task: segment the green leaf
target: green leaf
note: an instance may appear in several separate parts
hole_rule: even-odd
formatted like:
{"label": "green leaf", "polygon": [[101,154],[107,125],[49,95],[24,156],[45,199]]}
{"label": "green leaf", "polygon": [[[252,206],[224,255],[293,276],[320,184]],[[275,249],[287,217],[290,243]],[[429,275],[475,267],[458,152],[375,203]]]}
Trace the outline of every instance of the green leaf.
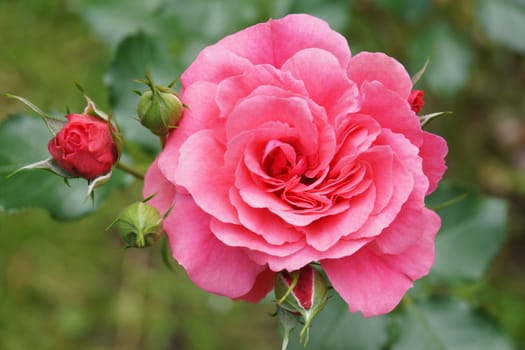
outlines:
{"label": "green leaf", "polygon": [[[375,350],[380,349],[388,342],[388,336],[389,316],[381,316],[369,318],[365,318],[359,313],[350,313],[347,305],[336,293],[332,293],[329,298],[325,308],[317,315],[312,324],[309,342],[306,349],[345,350],[351,349],[368,350]],[[302,345],[299,344],[297,332],[293,332],[290,337],[289,350],[296,350],[305,349]]]}
{"label": "green leaf", "polygon": [[95,210],[113,190],[131,181],[130,177],[119,171],[115,171],[111,181],[96,191],[94,204],[85,196],[88,191],[87,181],[79,179],[69,179],[69,187],[64,183],[64,179],[45,170],[35,169],[22,171],[8,178],[7,175],[19,168],[43,158],[48,157],[47,144],[51,136],[38,118],[22,115],[14,115],[0,125],[0,211],[15,212],[30,208],[42,208],[48,211],[55,219],[68,220],[78,218]]}
{"label": "green leaf", "polygon": [[437,301],[429,301],[416,304],[412,302],[408,303],[404,313],[399,319],[399,336],[393,347],[393,350],[420,349],[431,350],[510,350],[514,349],[511,343],[489,319],[473,311],[467,303],[448,299]]}
{"label": "green leaf", "polygon": [[442,219],[442,228],[436,239],[436,254],[435,263],[428,278],[432,281],[451,283],[468,280],[473,281],[481,278],[501,248],[505,240],[506,236],[507,203],[503,200],[444,185],[429,198],[428,202],[431,207],[437,207],[441,204],[467,194],[465,198],[437,211]]}
{"label": "green leaf", "polygon": [[118,47],[114,58],[109,67],[106,79],[109,88],[111,104],[115,117],[127,140],[132,140],[155,151],[159,149],[158,140],[149,130],[142,126],[138,120],[137,109],[138,98],[133,91],[138,85],[135,81],[145,75],[148,70],[159,84],[166,85],[177,77],[172,68],[171,57],[167,49],[158,40],[147,35],[142,31],[123,40]]}
{"label": "green leaf", "polygon": [[125,38],[141,31],[160,40],[170,47],[175,56],[172,65],[182,68],[186,67],[203,47],[212,43],[228,34],[232,33],[258,21],[263,8],[268,6],[267,1],[221,0],[163,1],[159,0],[147,1],[137,0],[89,0],[76,7],[76,12],[86,20],[100,37],[115,46]]}
{"label": "green leaf", "polygon": [[101,38],[111,45],[115,46],[126,37],[131,34],[141,30],[151,32],[155,26],[154,22],[150,20],[153,16],[161,10],[164,2],[163,0],[151,0],[147,1],[139,0],[114,0],[110,1],[102,0],[92,0],[90,1],[81,1],[73,2],[73,10],[81,15],[84,19],[91,27],[94,32]]}
{"label": "green leaf", "polygon": [[523,33],[525,33],[525,1],[513,0],[501,0],[497,1],[489,0],[478,1],[477,16],[481,25],[489,37],[501,44],[510,48],[521,52],[525,52],[525,40],[523,40]]}

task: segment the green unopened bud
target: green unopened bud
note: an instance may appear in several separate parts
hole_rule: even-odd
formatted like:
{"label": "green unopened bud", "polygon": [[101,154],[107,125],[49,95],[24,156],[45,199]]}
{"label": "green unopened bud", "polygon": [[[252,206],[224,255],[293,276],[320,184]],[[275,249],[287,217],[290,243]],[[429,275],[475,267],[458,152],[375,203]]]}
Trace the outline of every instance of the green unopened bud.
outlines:
{"label": "green unopened bud", "polygon": [[[313,319],[324,307],[326,303],[328,294],[328,287],[325,279],[319,270],[309,265],[290,273],[286,271],[282,271],[276,275],[275,288],[275,295],[277,299],[277,306],[287,313],[301,317],[304,325],[300,333],[301,342],[306,345],[308,341],[308,329]],[[283,324],[283,313],[278,313]]]}
{"label": "green unopened bud", "polygon": [[148,247],[155,243],[161,236],[163,232],[162,225],[163,218],[155,207],[143,202],[136,202],[127,207],[110,226],[116,225],[116,227],[120,235],[126,244],[126,248],[141,248]]}
{"label": "green unopened bud", "polygon": [[155,85],[148,73],[146,79],[142,82],[148,85],[150,89],[142,93],[138,103],[137,109],[140,122],[154,134],[160,136],[166,136],[171,130],[177,126],[182,116],[184,106],[174,90],[170,89],[173,84],[167,87]]}

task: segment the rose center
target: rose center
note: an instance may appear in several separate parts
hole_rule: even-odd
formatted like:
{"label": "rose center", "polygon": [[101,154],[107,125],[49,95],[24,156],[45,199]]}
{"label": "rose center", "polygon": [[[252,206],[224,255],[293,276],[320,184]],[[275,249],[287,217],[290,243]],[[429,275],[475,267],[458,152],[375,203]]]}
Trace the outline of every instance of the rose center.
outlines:
{"label": "rose center", "polygon": [[263,158],[263,167],[267,173],[269,175],[274,178],[278,178],[284,180],[290,179],[292,177],[297,176],[301,177],[306,169],[306,161],[305,157],[297,154],[293,146],[283,142],[275,140],[271,140],[266,146]]}
{"label": "rose center", "polygon": [[77,131],[72,131],[68,136],[67,142],[71,145],[69,146],[79,146],[81,143],[82,138],[79,132]]}
{"label": "rose center", "polygon": [[72,129],[67,134],[64,141],[65,141],[64,147],[66,154],[76,153],[75,152],[81,149],[84,139],[83,133],[80,130]]}

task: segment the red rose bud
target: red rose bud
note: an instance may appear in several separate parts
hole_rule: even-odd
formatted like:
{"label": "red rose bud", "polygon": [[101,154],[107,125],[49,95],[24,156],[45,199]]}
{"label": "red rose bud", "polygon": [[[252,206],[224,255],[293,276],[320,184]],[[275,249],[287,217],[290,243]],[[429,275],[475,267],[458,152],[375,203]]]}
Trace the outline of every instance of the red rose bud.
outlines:
{"label": "red rose bud", "polygon": [[304,326],[300,334],[301,340],[306,333],[306,340],[303,342],[306,344],[308,340],[308,329],[313,319],[324,307],[327,301],[328,289],[326,281],[322,274],[316,269],[308,265],[299,270],[291,273],[283,271],[276,275],[275,291],[275,295],[278,301],[277,303],[279,307],[293,314],[299,315],[303,318]]}
{"label": "red rose bud", "polygon": [[116,227],[120,235],[126,244],[126,248],[142,248],[151,246],[159,239],[163,232],[162,225],[163,218],[155,207],[143,202],[136,202],[127,207],[119,216],[108,228],[109,228],[116,224]]}
{"label": "red rose bud", "polygon": [[410,94],[408,98],[408,101],[410,105],[412,110],[416,113],[420,113],[418,112],[423,108],[424,104],[424,91],[420,90],[413,90]]}
{"label": "red rose bud", "polygon": [[145,82],[151,89],[141,94],[138,104],[137,110],[141,124],[147,128],[153,133],[158,136],[164,136],[168,134],[171,129],[175,128],[181,119],[184,106],[175,92],[171,89],[171,85],[168,87],[159,86],[154,84],[149,75],[147,74]]}
{"label": "red rose bud", "polygon": [[108,122],[100,118],[85,114],[70,114],[66,116],[68,121],[56,135],[48,144],[48,148],[49,152],[58,165],[74,177],[80,177],[90,180],[94,179],[109,172],[118,158],[118,151],[113,139]]}

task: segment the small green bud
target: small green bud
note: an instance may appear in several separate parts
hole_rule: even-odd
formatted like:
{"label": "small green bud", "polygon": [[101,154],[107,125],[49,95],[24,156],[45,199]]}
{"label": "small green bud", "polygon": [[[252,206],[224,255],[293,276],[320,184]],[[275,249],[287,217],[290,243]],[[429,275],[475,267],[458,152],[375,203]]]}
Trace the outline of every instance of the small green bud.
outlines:
{"label": "small green bud", "polygon": [[127,207],[110,226],[116,225],[116,227],[120,235],[126,244],[126,248],[142,248],[151,246],[160,238],[163,232],[162,225],[163,218],[155,207],[143,202],[136,202]]}
{"label": "small green bud", "polygon": [[182,116],[184,105],[176,93],[169,87],[165,87],[154,84],[151,78],[148,74],[143,82],[148,85],[151,89],[142,93],[138,103],[137,109],[140,122],[153,133],[158,136],[164,136],[168,134],[170,130],[176,127]]}

